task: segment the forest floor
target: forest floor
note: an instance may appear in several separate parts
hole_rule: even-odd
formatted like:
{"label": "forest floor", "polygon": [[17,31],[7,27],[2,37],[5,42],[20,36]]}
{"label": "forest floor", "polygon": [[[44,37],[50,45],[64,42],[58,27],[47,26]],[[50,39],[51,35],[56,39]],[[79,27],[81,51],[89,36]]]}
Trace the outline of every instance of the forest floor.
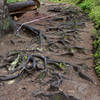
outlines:
{"label": "forest floor", "polygon": [[[100,100],[100,82],[98,79],[94,70],[93,56],[92,49],[92,43],[93,43],[92,39],[93,23],[88,19],[87,15],[82,12],[79,8],[75,7],[74,7],[70,4],[60,4],[45,2],[45,4],[42,4],[40,8],[39,9],[39,14],[34,14],[34,12],[32,11],[25,13],[18,21],[18,23],[22,23],[37,19],[38,18],[42,18],[42,17],[54,15],[54,16],[46,18],[30,24],[27,24],[33,27],[42,31],[47,38],[47,39],[43,38],[42,45],[40,49],[39,39],[38,39],[34,36],[32,32],[27,31],[21,32],[20,32],[17,37],[15,34],[6,34],[8,35],[2,37],[0,44],[0,58],[1,66],[2,64],[5,60],[8,54],[14,50],[18,50],[23,51],[27,50],[26,53],[29,54],[36,54],[48,57],[59,61],[68,62],[68,64],[66,67],[66,72],[55,69],[57,74],[58,73],[63,76],[62,82],[59,86],[59,90],[64,92],[64,93],[74,97],[78,99],[71,98],[69,99],[68,100]],[[40,100],[42,99],[36,99],[33,94],[34,91],[38,90],[45,93],[49,92],[53,93],[55,91],[49,91],[50,85],[51,84],[45,83],[50,79],[49,75],[45,78],[42,79],[41,82],[35,82],[36,79],[39,74],[39,72],[37,71],[33,71],[33,74],[28,76],[28,75],[22,78],[21,80],[19,79],[12,81],[1,81],[0,79],[0,100]],[[0,68],[0,75],[5,75],[8,71],[4,69]],[[51,99],[45,98],[43,100],[57,100],[55,99]],[[56,99],[59,100],[66,100],[68,99]],[[40,85],[44,83],[47,85]],[[35,48],[36,50],[37,51],[33,52]],[[64,65],[60,65],[61,68]]]}

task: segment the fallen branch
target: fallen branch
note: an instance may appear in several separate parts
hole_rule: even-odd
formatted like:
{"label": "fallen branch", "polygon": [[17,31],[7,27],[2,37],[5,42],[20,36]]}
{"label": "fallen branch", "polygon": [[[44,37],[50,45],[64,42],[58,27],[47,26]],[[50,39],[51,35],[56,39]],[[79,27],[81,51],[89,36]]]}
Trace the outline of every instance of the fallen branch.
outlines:
{"label": "fallen branch", "polygon": [[57,14],[53,14],[55,15],[52,15],[40,18],[36,19],[26,22],[22,23],[20,27],[19,27],[15,33],[16,34],[20,31],[23,25],[25,25],[33,23],[47,18],[54,16],[58,15]]}
{"label": "fallen branch", "polygon": [[8,3],[7,2],[8,9],[10,13],[10,15],[16,14],[25,13],[27,11],[31,11],[36,9],[40,6],[40,2],[37,0],[29,0],[22,2]]}

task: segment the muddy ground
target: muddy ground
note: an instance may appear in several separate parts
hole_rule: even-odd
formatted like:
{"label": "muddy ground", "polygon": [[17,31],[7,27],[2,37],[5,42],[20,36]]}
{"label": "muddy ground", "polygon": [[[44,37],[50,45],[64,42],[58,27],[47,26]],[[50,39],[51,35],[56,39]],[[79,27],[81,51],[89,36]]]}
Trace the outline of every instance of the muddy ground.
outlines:
{"label": "muddy ground", "polygon": [[[69,4],[63,5],[64,4],[44,3],[46,4],[42,4],[38,14],[34,14],[34,12],[28,12],[23,15],[17,22],[22,23],[46,16],[54,15],[54,16],[29,24],[27,24],[31,26],[42,31],[45,36],[47,36],[47,39],[43,38],[42,44],[42,48],[40,45],[39,40],[39,36],[34,36],[32,32],[28,30],[28,32],[24,30],[23,28],[24,32],[19,32],[19,34],[7,34],[6,36],[2,37],[0,44],[0,53],[1,65],[4,60],[8,54],[14,50],[26,50],[29,52],[26,54],[38,54],[43,56],[47,56],[52,59],[70,63],[72,66],[68,64],[66,67],[67,71],[60,71],[56,69],[54,69],[65,77],[63,80],[62,84],[59,85],[59,90],[80,100],[100,100],[100,82],[99,82],[94,70],[93,56],[92,51],[92,44],[93,42],[91,36],[92,36],[93,24],[94,23],[90,22],[86,14],[82,14],[84,13],[78,8],[74,7]],[[42,79],[41,82],[35,82],[36,79],[40,72],[36,71],[32,71],[32,75],[27,75],[20,79],[14,80],[14,82],[12,81],[0,81],[0,100],[36,100],[33,93],[39,88],[39,92],[41,91],[45,93],[45,91],[49,91],[48,89],[50,84],[42,85],[41,87],[41,84],[47,82],[45,81],[49,80],[49,76],[47,76],[47,78]],[[83,73],[87,76],[88,76],[88,79],[81,76],[78,71],[72,67],[73,65],[77,66],[81,71]],[[9,72],[8,71],[4,69],[0,68],[0,75],[6,75],[4,74]],[[48,100],[46,98],[42,100]],[[75,100],[73,99],[67,99],[70,100]],[[34,49],[36,50],[34,53]]]}

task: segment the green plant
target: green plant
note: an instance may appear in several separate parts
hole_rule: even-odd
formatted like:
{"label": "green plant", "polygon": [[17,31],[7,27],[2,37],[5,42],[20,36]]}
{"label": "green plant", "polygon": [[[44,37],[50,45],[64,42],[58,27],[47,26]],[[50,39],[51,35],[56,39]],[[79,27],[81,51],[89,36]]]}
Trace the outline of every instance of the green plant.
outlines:
{"label": "green plant", "polygon": [[[99,65],[95,67],[95,69],[97,73],[98,76],[100,77],[100,65]],[[99,78],[99,79],[100,79],[100,78]]]}
{"label": "green plant", "polygon": [[95,7],[90,11],[89,16],[96,24],[99,28],[100,22],[100,6],[97,6]]}
{"label": "green plant", "polygon": [[94,9],[95,4],[95,0],[84,0],[80,5],[80,6],[83,10],[88,11],[92,9],[93,7]]}

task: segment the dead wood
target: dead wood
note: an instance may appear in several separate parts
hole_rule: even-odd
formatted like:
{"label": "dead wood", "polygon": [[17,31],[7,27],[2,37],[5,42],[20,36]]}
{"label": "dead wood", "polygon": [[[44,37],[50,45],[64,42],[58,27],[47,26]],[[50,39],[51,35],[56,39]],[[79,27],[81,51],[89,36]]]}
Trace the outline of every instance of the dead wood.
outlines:
{"label": "dead wood", "polygon": [[22,14],[26,12],[26,11],[30,11],[35,10],[40,6],[40,4],[38,0],[30,0],[23,2],[9,3],[7,4],[9,12],[10,12],[10,15],[18,14]]}
{"label": "dead wood", "polygon": [[[17,11],[23,9],[27,10],[24,8],[31,7],[32,7],[36,5],[36,3],[32,0],[28,0],[30,1],[21,2],[11,3],[7,4],[9,12],[12,12]],[[38,5],[37,4],[37,6],[38,6]]]}

